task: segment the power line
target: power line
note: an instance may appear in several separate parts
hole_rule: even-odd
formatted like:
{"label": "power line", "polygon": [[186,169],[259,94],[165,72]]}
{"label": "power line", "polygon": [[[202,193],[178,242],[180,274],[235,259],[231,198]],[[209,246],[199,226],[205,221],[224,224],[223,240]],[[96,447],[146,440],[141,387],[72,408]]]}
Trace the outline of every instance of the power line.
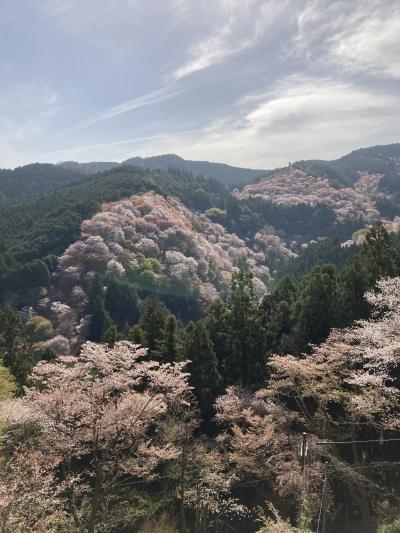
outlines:
{"label": "power line", "polygon": [[383,439],[374,439],[362,440],[340,441],[316,441],[316,444],[321,444],[325,445],[334,444],[343,444],[364,443],[380,443],[391,442],[400,441],[400,438],[393,438],[385,439],[381,438]]}

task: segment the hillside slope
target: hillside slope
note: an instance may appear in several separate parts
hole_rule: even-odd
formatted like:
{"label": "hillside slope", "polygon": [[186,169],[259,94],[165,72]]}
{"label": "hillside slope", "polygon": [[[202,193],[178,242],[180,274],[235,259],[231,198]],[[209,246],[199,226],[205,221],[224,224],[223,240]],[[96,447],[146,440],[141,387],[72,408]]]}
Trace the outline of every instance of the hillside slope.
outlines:
{"label": "hillside slope", "polygon": [[190,175],[157,171],[152,172],[142,169],[130,167],[121,167],[102,174],[88,177],[59,189],[57,193],[51,194],[36,200],[30,200],[20,205],[4,209],[0,218],[0,295],[6,291],[16,291],[21,277],[27,278],[24,266],[35,259],[44,259],[50,255],[61,255],[66,248],[79,237],[81,222],[100,210],[103,203],[117,200],[151,190],[160,194],[178,196],[188,207],[202,211],[214,206],[222,207],[227,192],[223,186],[217,182],[209,179],[194,177]]}
{"label": "hillside slope", "polygon": [[[123,280],[138,291],[141,298],[155,293],[171,308],[180,312],[184,321],[188,319],[188,305],[197,315],[196,308],[200,311],[206,309],[216,298],[226,296],[231,283],[232,273],[243,267],[253,272],[255,292],[260,296],[267,293],[266,285],[270,278],[265,256],[262,252],[255,253],[238,237],[225,231],[221,226],[212,222],[204,215],[195,213],[183,205],[178,199],[148,192],[122,200],[104,205],[101,211],[82,223],[81,238],[71,245],[59,259],[59,268],[53,279],[49,294],[39,305],[41,314],[52,320],[56,336],[64,336],[74,347],[83,333],[83,329],[90,321],[88,304],[93,282],[97,276],[106,286],[112,279]],[[59,309],[70,317],[59,320]],[[187,303],[182,309],[182,298]],[[61,324],[62,328],[57,330],[57,324]]]}
{"label": "hillside slope", "polygon": [[15,168],[14,170],[6,169],[0,169],[0,208],[29,199],[37,198],[47,194],[51,194],[63,186],[82,179],[82,175],[79,169],[70,169],[55,165],[49,164],[36,163]]}

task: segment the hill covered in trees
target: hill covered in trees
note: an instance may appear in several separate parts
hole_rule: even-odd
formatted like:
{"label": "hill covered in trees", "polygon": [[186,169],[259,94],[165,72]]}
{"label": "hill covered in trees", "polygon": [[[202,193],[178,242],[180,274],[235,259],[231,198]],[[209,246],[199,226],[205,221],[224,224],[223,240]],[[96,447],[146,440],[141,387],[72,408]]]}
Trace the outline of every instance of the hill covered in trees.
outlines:
{"label": "hill covered in trees", "polygon": [[398,174],[400,170],[400,142],[388,145],[382,145],[366,148],[361,148],[350,153],[336,160],[329,161],[315,160],[301,161],[294,164],[298,167],[312,172],[321,176],[329,178],[337,183],[345,186],[353,184],[357,181],[360,172],[365,173],[374,174],[389,175]]}
{"label": "hill covered in trees", "polygon": [[14,170],[0,169],[0,209],[10,205],[18,203],[28,199],[37,198],[52,193],[65,185],[82,179],[81,172],[49,164],[37,163],[15,168]]}
{"label": "hill covered in trees", "polygon": [[267,170],[258,170],[242,168],[220,163],[204,161],[196,161],[186,160],[179,156],[174,154],[165,154],[165,155],[142,157],[133,157],[126,160],[121,163],[103,162],[78,163],[74,162],[64,162],[60,164],[61,167],[80,172],[86,175],[90,175],[120,166],[133,166],[151,170],[176,170],[196,175],[214,179],[228,186],[239,185],[251,181],[267,174]]}
{"label": "hill covered in trees", "polygon": [[[41,303],[37,308],[40,314],[22,318],[8,306],[0,312],[0,345],[3,357],[4,395],[9,397],[26,383],[25,396],[1,402],[6,462],[0,476],[7,497],[0,500],[2,527],[49,531],[53,527],[72,532],[125,529],[139,532],[160,526],[162,531],[313,531],[321,516],[331,531],[376,531],[379,523],[393,521],[397,515],[398,439],[398,344],[400,255],[393,240],[381,225],[370,232],[360,250],[338,271],[332,265],[318,266],[296,283],[285,276],[271,293],[259,299],[254,288],[254,275],[242,269],[235,272],[226,299],[216,299],[201,318],[185,325],[172,314],[153,293],[141,302],[136,289],[117,271],[110,277],[93,277],[87,304],[94,306],[87,337],[99,339],[76,347],[76,353],[55,358],[69,349],[59,334],[71,327],[71,308],[61,302],[53,302],[49,319]],[[298,455],[306,432],[307,453]],[[97,256],[87,252],[87,260],[97,262]]]}
{"label": "hill covered in trees", "polygon": [[61,171],[57,184],[51,180],[52,166],[35,166],[39,188],[10,188],[0,221],[0,409],[2,429],[2,468],[0,474],[0,526],[4,531],[129,532],[211,532],[310,533],[323,525],[327,532],[389,532],[400,516],[398,451],[400,268],[398,145],[359,150],[334,163],[299,162],[257,179],[233,191],[215,179],[176,170],[152,170],[124,164],[93,174],[89,167],[54,167]]}

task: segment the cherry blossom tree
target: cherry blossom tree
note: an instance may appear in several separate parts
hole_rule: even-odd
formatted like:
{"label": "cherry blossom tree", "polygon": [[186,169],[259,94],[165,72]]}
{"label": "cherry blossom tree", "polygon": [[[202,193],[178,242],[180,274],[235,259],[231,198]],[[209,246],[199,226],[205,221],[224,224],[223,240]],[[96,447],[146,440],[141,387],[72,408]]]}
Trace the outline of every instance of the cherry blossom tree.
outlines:
{"label": "cherry blossom tree", "polygon": [[54,465],[43,455],[34,451],[21,449],[16,449],[11,457],[3,461],[0,473],[0,526],[2,533],[25,533],[29,531],[33,533],[41,533],[45,531],[51,533],[59,533],[67,531],[71,533],[78,532],[68,514],[64,512],[62,499],[60,495],[62,488],[56,484],[53,469]]}
{"label": "cherry blossom tree", "polygon": [[[59,475],[67,510],[77,528],[93,533],[99,524],[107,520],[107,512],[111,503],[115,512],[129,495],[129,486],[141,480],[150,481],[157,478],[160,465],[175,458],[179,452],[176,447],[165,439],[164,425],[168,423],[170,411],[187,408],[189,389],[187,375],[183,371],[184,363],[162,364],[146,359],[146,350],[126,342],[117,342],[113,348],[86,342],[78,356],[61,356],[53,363],[40,362],[35,368],[31,377],[31,386],[26,389],[25,403],[30,412],[35,413],[38,437],[30,444],[38,455],[52,465],[53,476]],[[13,409],[9,408],[7,418],[8,423],[15,433],[18,424],[26,424],[27,420],[13,421]]]}

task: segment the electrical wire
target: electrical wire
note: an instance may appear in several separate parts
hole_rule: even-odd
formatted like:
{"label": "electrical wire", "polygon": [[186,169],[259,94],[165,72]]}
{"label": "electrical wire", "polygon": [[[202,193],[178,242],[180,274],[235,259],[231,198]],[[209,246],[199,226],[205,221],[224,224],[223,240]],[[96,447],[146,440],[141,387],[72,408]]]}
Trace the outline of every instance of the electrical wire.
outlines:
{"label": "electrical wire", "polygon": [[390,438],[388,439],[374,439],[362,440],[340,441],[316,441],[316,444],[321,444],[325,445],[334,444],[343,444],[364,443],[380,443],[391,442],[400,441],[400,438]]}

